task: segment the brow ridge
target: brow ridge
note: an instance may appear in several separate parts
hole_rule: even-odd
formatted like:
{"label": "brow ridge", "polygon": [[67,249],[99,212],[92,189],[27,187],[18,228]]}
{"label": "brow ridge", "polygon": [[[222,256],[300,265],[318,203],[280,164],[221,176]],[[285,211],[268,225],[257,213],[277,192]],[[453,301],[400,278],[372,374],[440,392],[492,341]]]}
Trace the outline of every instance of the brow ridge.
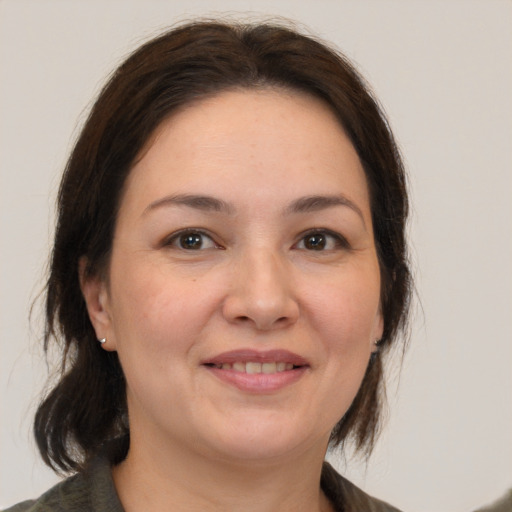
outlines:
{"label": "brow ridge", "polygon": [[323,210],[331,207],[340,206],[345,206],[351,209],[359,215],[364,223],[364,217],[362,211],[355,203],[345,196],[340,194],[334,195],[312,195],[299,198],[291,203],[286,209],[286,214],[305,213]]}
{"label": "brow ridge", "polygon": [[144,211],[145,213],[161,207],[170,206],[184,206],[204,211],[210,211],[228,213],[232,213],[234,209],[230,204],[220,199],[211,196],[195,194],[176,194],[174,195],[166,196],[151,203]]}
{"label": "brow ridge", "polygon": [[[233,205],[221,199],[212,196],[197,194],[176,194],[163,197],[153,202],[144,210],[144,214],[161,207],[172,206],[184,206],[208,212],[215,212],[231,214],[235,211]],[[340,206],[344,206],[351,209],[360,216],[364,224],[364,217],[362,211],[355,203],[345,196],[341,194],[334,195],[313,195],[301,197],[293,201],[284,211],[285,215],[304,213],[319,211],[333,207]]]}

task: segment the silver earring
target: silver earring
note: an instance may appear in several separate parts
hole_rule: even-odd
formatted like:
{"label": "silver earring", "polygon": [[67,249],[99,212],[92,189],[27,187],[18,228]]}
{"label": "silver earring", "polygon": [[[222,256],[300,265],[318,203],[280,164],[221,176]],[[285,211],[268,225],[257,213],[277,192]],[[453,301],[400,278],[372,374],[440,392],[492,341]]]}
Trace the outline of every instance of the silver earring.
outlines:
{"label": "silver earring", "polygon": [[102,345],[106,342],[106,338],[103,338],[98,340],[101,345],[102,343]]}

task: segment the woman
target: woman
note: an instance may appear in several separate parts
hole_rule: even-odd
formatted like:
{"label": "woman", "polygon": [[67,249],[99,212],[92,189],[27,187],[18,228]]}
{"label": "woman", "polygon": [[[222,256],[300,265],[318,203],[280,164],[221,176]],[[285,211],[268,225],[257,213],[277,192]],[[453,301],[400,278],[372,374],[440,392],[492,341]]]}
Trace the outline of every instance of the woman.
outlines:
{"label": "woman", "polygon": [[403,166],[387,122],[360,77],[343,57],[311,38],[279,26],[240,26],[208,22],[183,25],[143,45],[119,67],[99,96],[70,157],[60,188],[58,222],[48,284],[46,346],[54,339],[63,340],[63,375],[39,407],[34,430],[42,457],[54,470],[76,473],[37,500],[19,504],[10,510],[296,510],[396,510],[366,495],[324,463],[325,449],[353,440],[357,449],[369,454],[378,430],[383,359],[406,323],[410,289],[404,232],[408,206]]}

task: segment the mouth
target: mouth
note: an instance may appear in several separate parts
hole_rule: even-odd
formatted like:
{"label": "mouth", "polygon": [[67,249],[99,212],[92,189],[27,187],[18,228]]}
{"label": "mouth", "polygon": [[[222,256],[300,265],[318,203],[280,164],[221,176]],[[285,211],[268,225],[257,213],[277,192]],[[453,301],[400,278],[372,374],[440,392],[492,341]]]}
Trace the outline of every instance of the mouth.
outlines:
{"label": "mouth", "polygon": [[299,380],[310,366],[304,358],[291,352],[283,350],[262,351],[248,350],[239,350],[220,354],[203,362],[202,365],[216,377],[224,382],[235,386],[240,390],[255,393],[262,393],[273,392],[285,387]]}
{"label": "mouth", "polygon": [[278,361],[280,362],[267,362],[263,363],[255,361],[246,361],[248,362],[238,361],[232,364],[230,363],[222,363],[216,364],[210,363],[206,363],[206,366],[224,370],[232,370],[232,371],[250,374],[273,374],[300,368],[301,366],[286,362]]}

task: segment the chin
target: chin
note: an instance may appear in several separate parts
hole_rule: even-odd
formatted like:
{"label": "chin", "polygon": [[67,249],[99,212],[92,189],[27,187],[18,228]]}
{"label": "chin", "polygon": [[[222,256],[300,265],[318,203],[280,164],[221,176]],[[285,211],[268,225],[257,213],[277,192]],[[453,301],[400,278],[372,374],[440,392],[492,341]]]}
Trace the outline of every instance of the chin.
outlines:
{"label": "chin", "polygon": [[280,459],[306,452],[313,447],[321,447],[322,451],[327,448],[330,432],[318,434],[313,431],[309,432],[300,424],[291,425],[283,422],[282,416],[276,421],[266,422],[261,420],[257,421],[238,423],[233,423],[228,431],[215,437],[213,444],[218,458],[240,461],[246,463],[251,460],[255,463]]}

